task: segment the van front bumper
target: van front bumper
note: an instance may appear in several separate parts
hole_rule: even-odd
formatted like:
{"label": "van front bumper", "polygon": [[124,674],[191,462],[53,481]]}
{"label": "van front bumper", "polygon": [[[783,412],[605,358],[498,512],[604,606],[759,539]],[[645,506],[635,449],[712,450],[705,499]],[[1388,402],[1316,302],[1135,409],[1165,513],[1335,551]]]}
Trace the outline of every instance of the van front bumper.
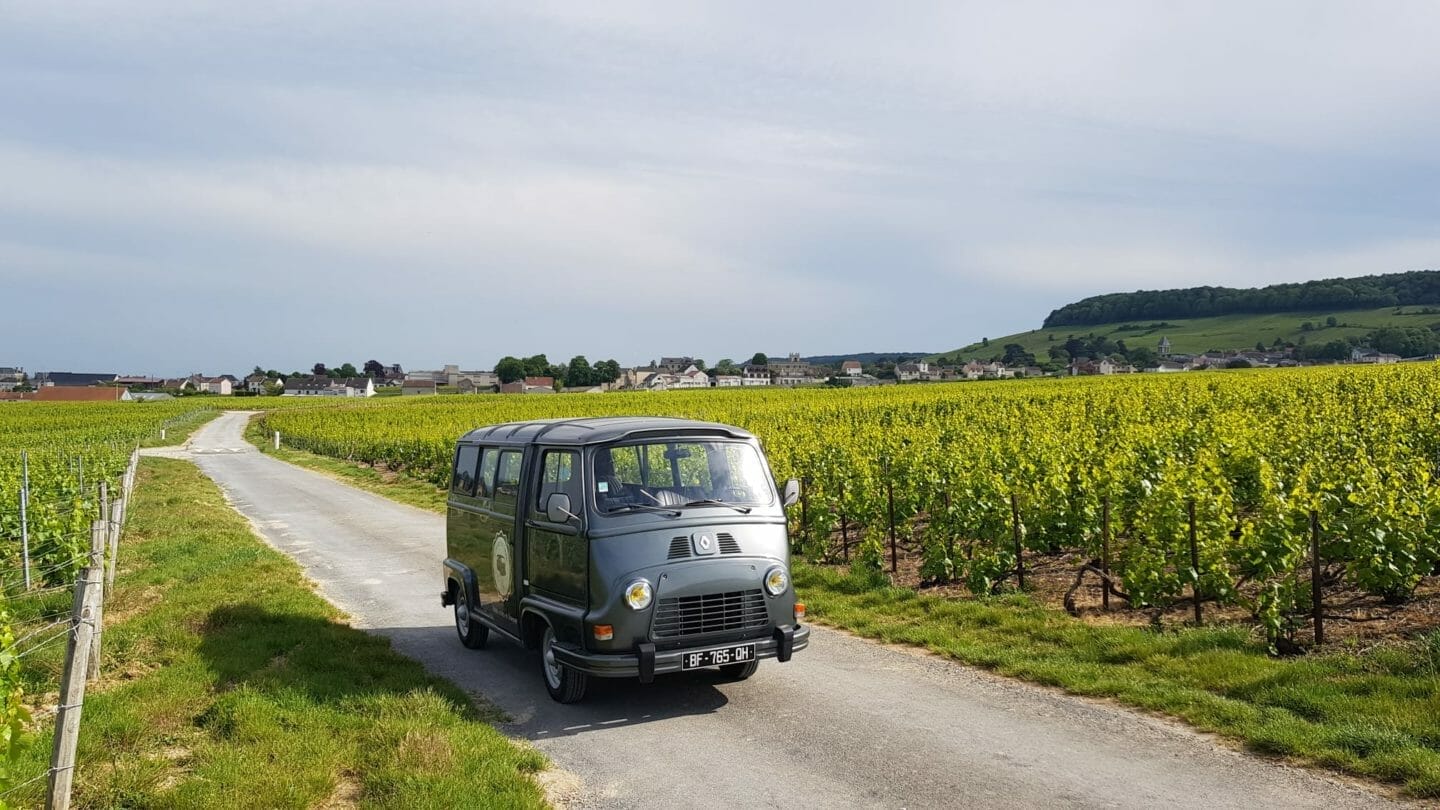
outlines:
{"label": "van front bumper", "polygon": [[570,646],[557,644],[553,649],[557,661],[571,668],[597,677],[614,678],[638,677],[644,683],[650,682],[654,675],[682,672],[682,659],[687,653],[751,643],[755,645],[756,660],[776,658],[783,662],[788,660],[793,653],[808,646],[809,628],[802,625],[786,625],[775,629],[770,636],[723,644],[708,644],[694,647],[660,651],[656,651],[653,644],[640,643],[634,653],[612,654],[588,653]]}

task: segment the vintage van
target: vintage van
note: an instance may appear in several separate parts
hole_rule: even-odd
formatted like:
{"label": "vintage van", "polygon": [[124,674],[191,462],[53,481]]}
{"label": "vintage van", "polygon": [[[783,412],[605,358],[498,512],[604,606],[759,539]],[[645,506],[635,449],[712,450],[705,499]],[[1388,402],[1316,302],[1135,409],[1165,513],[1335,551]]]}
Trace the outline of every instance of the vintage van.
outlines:
{"label": "vintage van", "polygon": [[457,442],[448,508],[442,604],[453,607],[456,631],[465,647],[483,648],[492,631],[540,652],[542,676],[550,696],[564,704],[581,700],[590,676],[652,681],[655,675],[717,666],[729,679],[747,679],[766,657],[784,662],[807,645],[809,634],[791,582],[785,508],[798,500],[799,486],[793,479],[780,494],[755,436],[733,426],[670,418],[615,417],[537,421],[482,427]]}

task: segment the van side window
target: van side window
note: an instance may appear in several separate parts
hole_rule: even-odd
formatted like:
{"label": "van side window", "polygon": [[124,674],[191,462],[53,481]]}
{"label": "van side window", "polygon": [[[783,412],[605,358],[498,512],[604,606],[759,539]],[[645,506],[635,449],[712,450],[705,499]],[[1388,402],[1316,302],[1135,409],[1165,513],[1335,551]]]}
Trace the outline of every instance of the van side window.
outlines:
{"label": "van side window", "polygon": [[543,457],[541,477],[534,509],[538,513],[543,513],[546,509],[549,496],[555,493],[567,494],[570,498],[572,511],[578,510],[582,499],[582,491],[579,484],[578,469],[578,454],[572,451],[553,451],[546,451]]}
{"label": "van side window", "polygon": [[519,489],[522,452],[518,450],[507,450],[500,454],[494,493],[494,510],[500,513],[514,515]]}
{"label": "van side window", "polygon": [[457,494],[470,495],[474,494],[476,471],[480,453],[480,448],[473,446],[461,445],[457,450],[452,479],[452,491]]}
{"label": "van side window", "polygon": [[489,498],[494,496],[495,479],[499,461],[500,451],[494,448],[485,448],[475,493],[477,497]]}

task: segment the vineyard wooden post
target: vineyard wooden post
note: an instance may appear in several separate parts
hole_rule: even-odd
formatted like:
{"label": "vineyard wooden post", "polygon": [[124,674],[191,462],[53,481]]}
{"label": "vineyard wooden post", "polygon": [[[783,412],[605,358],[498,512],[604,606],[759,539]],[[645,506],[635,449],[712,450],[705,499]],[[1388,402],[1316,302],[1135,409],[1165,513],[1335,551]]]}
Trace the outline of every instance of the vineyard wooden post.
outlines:
{"label": "vineyard wooden post", "polygon": [[1197,626],[1203,623],[1201,596],[1199,585],[1200,575],[1197,536],[1196,508],[1194,499],[1188,499],[1187,506],[1189,530],[1188,535],[1191,561],[1192,565],[1192,592],[1195,622]]}
{"label": "vineyard wooden post", "polygon": [[1318,646],[1324,644],[1324,638],[1322,602],[1320,541],[1320,529],[1318,512],[1312,509],[1309,514],[1310,520],[1311,538],[1312,608],[1314,643]]}
{"label": "vineyard wooden post", "polygon": [[50,810],[68,810],[86,683],[86,673],[94,628],[95,592],[90,586],[99,582],[99,570],[92,568],[83,569],[76,582],[72,622],[63,672],[47,792],[46,807]]}
{"label": "vineyard wooden post", "polygon": [[1110,500],[1108,495],[1102,499],[1102,526],[1101,545],[1102,557],[1101,561],[1102,569],[1102,608],[1107,611],[1110,609],[1110,595],[1111,591],[1110,574]]}
{"label": "vineyard wooden post", "polygon": [[273,439],[274,449],[278,451],[281,447],[281,433],[277,429],[274,433]]}
{"label": "vineyard wooden post", "polygon": [[1020,514],[1017,496],[1011,492],[1010,501],[1012,512],[1012,521],[1014,544],[1016,559],[1016,575],[1019,589],[1023,591],[1025,587],[1025,572],[1023,554],[1022,531]]}
{"label": "vineyard wooden post", "polygon": [[840,520],[842,535],[842,544],[843,560],[848,564],[850,556],[850,544],[848,528],[848,520],[845,509],[844,502],[844,484],[842,480],[838,485],[839,489],[839,502]]}
{"label": "vineyard wooden post", "polygon": [[888,458],[885,463],[886,482],[888,503],[888,513],[889,535],[891,558],[891,574],[898,572],[898,559],[895,518],[894,496],[893,481],[890,475],[890,464]]}
{"label": "vineyard wooden post", "polygon": [[105,552],[108,541],[108,520],[103,519],[92,523],[91,542],[87,578],[95,580],[90,583],[92,612],[91,617],[93,629],[85,673],[87,680],[94,680],[100,676],[100,657],[103,627],[103,592],[105,576]]}
{"label": "vineyard wooden post", "polygon": [[946,578],[953,581],[955,568],[954,559],[954,536],[950,522],[951,502],[951,494],[948,488],[948,483],[942,480],[943,492],[943,500],[945,515],[946,559],[949,563],[949,571]]}
{"label": "vineyard wooden post", "polygon": [[118,561],[118,544],[124,518],[125,509],[129,499],[129,488],[122,490],[121,497],[110,505],[109,514],[105,516],[108,522],[108,552],[106,556],[106,580],[105,587],[107,591],[113,589],[113,584]]}
{"label": "vineyard wooden post", "polygon": [[808,507],[810,483],[811,479],[807,476],[802,478],[801,483],[801,511],[802,533],[804,548],[813,548],[810,523],[808,516]]}
{"label": "vineyard wooden post", "polygon": [[28,451],[22,451],[21,455],[22,469],[22,481],[20,495],[21,546],[24,583],[25,590],[32,588],[31,567],[29,549],[28,514],[29,486]]}

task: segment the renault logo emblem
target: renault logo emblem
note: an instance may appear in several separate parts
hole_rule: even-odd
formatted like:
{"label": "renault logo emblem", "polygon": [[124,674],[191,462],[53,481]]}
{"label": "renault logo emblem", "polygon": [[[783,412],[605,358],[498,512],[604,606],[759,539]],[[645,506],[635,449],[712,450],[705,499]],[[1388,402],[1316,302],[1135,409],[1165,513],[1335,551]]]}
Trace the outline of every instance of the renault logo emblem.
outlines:
{"label": "renault logo emblem", "polygon": [[711,548],[712,540],[709,535],[700,535],[699,542],[701,549],[707,551]]}

